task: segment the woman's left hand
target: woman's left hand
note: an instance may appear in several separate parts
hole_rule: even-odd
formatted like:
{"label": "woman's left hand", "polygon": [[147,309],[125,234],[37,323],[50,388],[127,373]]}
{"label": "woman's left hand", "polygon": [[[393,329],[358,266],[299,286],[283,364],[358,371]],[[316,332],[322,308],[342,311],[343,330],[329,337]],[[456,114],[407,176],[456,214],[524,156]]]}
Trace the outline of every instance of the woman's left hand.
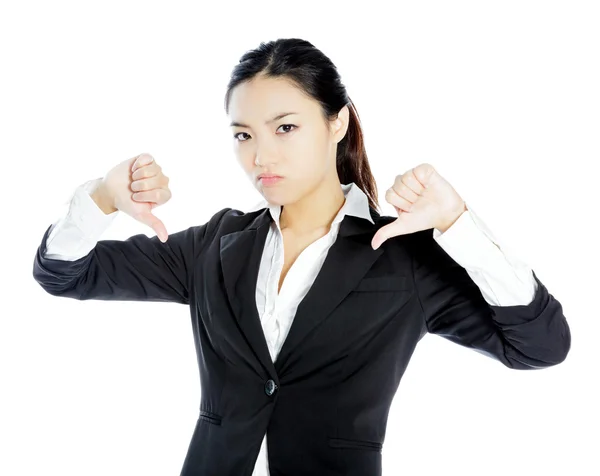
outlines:
{"label": "woman's left hand", "polygon": [[387,190],[385,197],[387,201],[395,207],[398,214],[398,219],[379,229],[374,236],[371,245],[376,250],[384,241],[392,237],[432,228],[436,228],[443,233],[467,210],[465,203],[455,190],[434,168],[431,164],[423,163],[397,177],[391,188]]}

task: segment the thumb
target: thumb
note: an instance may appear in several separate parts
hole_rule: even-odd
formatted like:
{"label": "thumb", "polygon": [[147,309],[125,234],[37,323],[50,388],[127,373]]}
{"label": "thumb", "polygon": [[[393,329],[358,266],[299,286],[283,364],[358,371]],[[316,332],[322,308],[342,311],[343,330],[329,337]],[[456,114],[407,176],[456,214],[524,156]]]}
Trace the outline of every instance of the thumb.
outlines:
{"label": "thumb", "polygon": [[378,248],[388,239],[403,233],[403,228],[402,223],[398,218],[396,220],[380,228],[375,234],[372,240],[371,244],[374,250]]}
{"label": "thumb", "polygon": [[375,234],[372,240],[371,244],[374,250],[378,249],[389,237],[391,234],[391,224],[381,227]]}
{"label": "thumb", "polygon": [[166,228],[162,221],[160,219],[153,215],[151,211],[141,213],[136,219],[152,228],[163,243],[167,241],[168,235]]}

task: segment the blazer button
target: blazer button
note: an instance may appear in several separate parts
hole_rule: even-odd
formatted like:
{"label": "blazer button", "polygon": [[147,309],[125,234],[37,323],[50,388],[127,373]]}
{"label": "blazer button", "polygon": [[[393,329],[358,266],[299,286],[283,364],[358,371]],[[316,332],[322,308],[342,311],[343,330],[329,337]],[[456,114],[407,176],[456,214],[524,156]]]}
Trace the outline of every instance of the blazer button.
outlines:
{"label": "blazer button", "polygon": [[265,392],[268,396],[272,396],[275,392],[278,387],[272,379],[270,379],[266,381],[265,386]]}

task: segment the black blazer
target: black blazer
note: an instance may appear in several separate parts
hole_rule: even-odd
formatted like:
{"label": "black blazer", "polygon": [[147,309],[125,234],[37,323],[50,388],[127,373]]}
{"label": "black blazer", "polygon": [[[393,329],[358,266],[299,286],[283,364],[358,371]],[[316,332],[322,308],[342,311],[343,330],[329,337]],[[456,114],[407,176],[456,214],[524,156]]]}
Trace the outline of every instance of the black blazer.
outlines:
{"label": "black blazer", "polygon": [[571,333],[560,304],[533,273],[539,287],[531,304],[499,307],[488,304],[468,274],[434,241],[431,229],[390,238],[375,251],[370,244],[375,231],[396,218],[370,211],[375,223],[347,214],[315,282],[300,304],[288,336],[275,362],[271,361],[255,302],[255,289],[261,255],[272,218],[267,208],[248,213],[225,207],[204,224],[171,234],[166,244],[140,233],[125,240],[101,240],[87,256],[72,262],[43,258],[49,226],[34,258],[33,277],[49,294],[83,300],[171,301],[189,305],[202,385],[198,418],[181,472],[182,476],[251,476],[266,429],[271,476],[380,476],[388,410],[416,344],[428,331],[487,355],[512,369],[538,369],[562,363],[570,349]]}

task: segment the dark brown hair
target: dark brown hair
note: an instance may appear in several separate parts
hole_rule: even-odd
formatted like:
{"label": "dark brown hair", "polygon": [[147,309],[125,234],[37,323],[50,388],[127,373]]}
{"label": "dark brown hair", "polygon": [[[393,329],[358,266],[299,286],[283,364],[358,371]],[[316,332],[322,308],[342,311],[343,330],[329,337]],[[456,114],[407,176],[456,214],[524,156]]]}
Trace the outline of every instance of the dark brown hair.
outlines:
{"label": "dark brown hair", "polygon": [[285,77],[322,106],[324,120],[335,120],[340,109],[347,105],[349,110],[349,122],[347,131],[343,139],[338,144],[336,160],[336,166],[340,182],[346,184],[353,182],[367,195],[370,207],[380,213],[378,202],[376,182],[371,172],[367,156],[359,117],[355,107],[348,94],[337,69],[330,59],[308,41],[295,38],[286,38],[262,43],[257,48],[245,52],[233,70],[225,95],[225,110],[228,114],[230,96],[234,87],[259,75],[275,78]]}

